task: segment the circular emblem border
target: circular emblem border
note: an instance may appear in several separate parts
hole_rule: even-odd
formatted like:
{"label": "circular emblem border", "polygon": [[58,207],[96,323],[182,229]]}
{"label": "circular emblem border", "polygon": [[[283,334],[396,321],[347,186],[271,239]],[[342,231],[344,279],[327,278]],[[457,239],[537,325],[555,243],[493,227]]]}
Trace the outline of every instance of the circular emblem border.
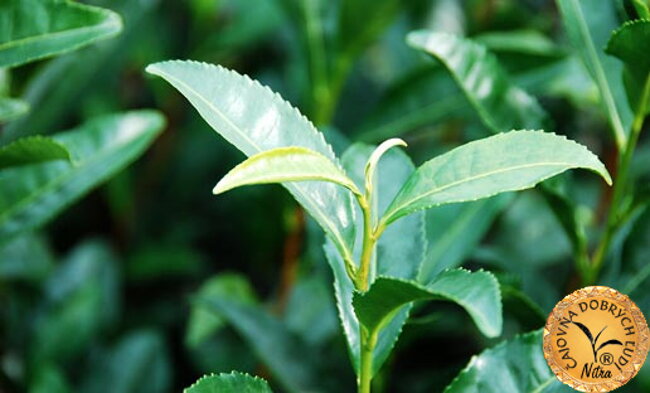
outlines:
{"label": "circular emblem border", "polygon": [[[543,350],[546,361],[553,372],[560,381],[579,391],[588,393],[597,392],[608,392],[622,386],[631,380],[638,372],[643,365],[648,354],[649,344],[648,340],[649,332],[646,320],[642,312],[629,297],[611,288],[602,286],[591,286],[577,290],[566,296],[554,307],[547,320],[543,333]],[[599,382],[584,382],[572,376],[557,364],[552,354],[552,346],[551,331],[560,319],[564,310],[572,305],[578,300],[596,296],[605,297],[615,300],[624,306],[631,313],[637,327],[639,339],[632,360],[623,372],[607,381]]]}

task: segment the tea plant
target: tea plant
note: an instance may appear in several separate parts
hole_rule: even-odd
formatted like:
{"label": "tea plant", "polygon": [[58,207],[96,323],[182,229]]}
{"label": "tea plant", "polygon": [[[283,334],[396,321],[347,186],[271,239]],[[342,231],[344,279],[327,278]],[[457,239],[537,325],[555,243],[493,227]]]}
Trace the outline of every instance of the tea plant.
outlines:
{"label": "tea plant", "polygon": [[185,95],[209,124],[249,158],[226,175],[214,188],[215,195],[248,184],[282,183],[321,226],[327,235],[326,251],[335,276],[339,311],[354,367],[357,372],[359,392],[369,392],[372,378],[389,354],[407,318],[411,303],[418,300],[449,300],[465,308],[479,329],[489,337],[499,336],[502,326],[498,285],[491,273],[448,270],[425,282],[418,277],[423,234],[422,216],[417,212],[435,206],[485,198],[504,192],[529,188],[546,179],[572,168],[586,168],[598,173],[610,184],[609,175],[603,164],[583,146],[556,134],[524,130],[504,133],[469,143],[428,161],[416,169],[404,153],[395,152],[389,155],[389,148],[406,145],[401,139],[389,139],[373,150],[366,146],[354,146],[343,156],[342,165],[321,134],[296,110],[268,89],[245,77],[220,67],[194,62],[173,61],[150,65],[146,71],[164,78]]}
{"label": "tea plant", "polygon": [[[438,59],[457,83],[486,126],[497,134],[465,144],[415,167],[404,153],[393,148],[407,144],[399,138],[389,139],[375,147],[354,143],[339,160],[323,137],[299,112],[268,89],[245,77],[218,66],[189,61],[171,61],[149,65],[147,71],[163,78],[179,90],[218,133],[249,157],[233,169],[214,188],[215,195],[250,184],[282,183],[321,227],[328,238],[324,248],[334,275],[338,311],[360,392],[370,392],[372,379],[392,351],[414,302],[425,300],[447,300],[462,306],[485,337],[497,337],[502,329],[500,289],[491,272],[456,269],[437,271],[422,267],[425,233],[422,210],[446,204],[478,200],[505,192],[527,189],[570,168],[585,168],[598,173],[611,185],[610,175],[598,158],[581,145],[550,132],[525,130],[502,132],[517,126],[534,129],[549,126],[551,120],[534,98],[512,83],[493,55],[480,44],[453,35],[423,31],[410,34],[407,42]],[[639,59],[649,40],[643,39],[643,44],[634,43],[632,37],[646,37],[650,21],[642,20],[627,23],[611,35],[606,51],[626,64],[624,74],[634,119],[625,110],[627,103],[614,79],[622,75],[603,70],[613,61],[596,50],[580,2],[568,0],[558,0],[570,37],[597,83],[620,157],[607,224],[593,255],[588,255],[589,245],[584,226],[571,199],[553,186],[542,183],[540,190],[552,207],[572,243],[577,270],[585,284],[596,282],[614,237],[640,206],[628,198],[631,159],[648,109],[650,90],[650,66]],[[539,346],[541,332],[535,332],[483,353],[446,389],[453,392],[477,385],[499,391],[499,382],[486,386],[482,380],[508,381],[526,391],[540,391],[557,383],[546,367]],[[237,373],[202,378],[187,392],[222,391],[270,391],[267,385],[259,380]],[[210,296],[198,298],[198,304],[245,326],[247,309]],[[283,355],[266,359],[272,372],[282,373]],[[521,368],[532,378],[519,379],[511,374],[500,378],[498,374]],[[288,390],[299,390],[304,381],[282,381]],[[648,17],[647,7],[640,2],[634,3],[641,17]],[[259,344],[258,350],[268,352],[272,345]],[[522,357],[509,357],[506,353],[520,353]]]}
{"label": "tea plant", "polygon": [[[69,388],[62,372],[62,364],[81,352],[106,325],[115,318],[115,310],[107,299],[113,295],[112,283],[116,280],[114,256],[105,242],[97,241],[84,242],[70,254],[70,258],[56,268],[43,236],[35,232],[68,207],[131,163],[151,145],[164,126],[164,119],[159,112],[151,110],[137,110],[93,117],[74,129],[49,135],[35,135],[33,128],[21,126],[21,121],[43,117],[44,106],[31,105],[30,98],[21,99],[10,97],[18,90],[12,81],[19,67],[76,50],[117,35],[122,29],[122,18],[114,11],[69,1],[53,0],[11,0],[0,3],[0,169],[0,283],[3,359],[8,359],[16,353],[26,354],[18,361],[14,360],[14,373],[1,373],[0,391],[14,391],[19,380],[31,391],[65,391]],[[152,348],[150,336],[133,336],[127,338],[142,348]],[[32,284],[41,295],[34,302],[28,295]],[[60,88],[70,80],[68,76],[58,83]],[[54,130],[52,124],[44,124],[50,134]],[[78,323],[84,320],[92,323]]]}

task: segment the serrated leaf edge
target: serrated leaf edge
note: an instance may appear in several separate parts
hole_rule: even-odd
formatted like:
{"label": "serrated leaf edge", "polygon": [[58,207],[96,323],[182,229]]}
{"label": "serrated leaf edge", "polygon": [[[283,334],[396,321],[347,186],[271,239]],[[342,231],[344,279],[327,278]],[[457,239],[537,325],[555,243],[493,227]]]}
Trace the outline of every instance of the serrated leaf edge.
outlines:
{"label": "serrated leaf edge", "polygon": [[[460,266],[460,268],[446,269],[437,276],[431,283],[424,285],[414,280],[405,279],[397,277],[383,276],[378,276],[375,281],[382,278],[400,282],[414,286],[424,291],[431,292],[431,288],[428,287],[434,284],[437,278],[444,273],[458,271],[471,274],[477,274],[484,273],[492,282],[496,290],[499,311],[502,315],[502,297],[500,287],[498,281],[492,273],[486,270],[482,269],[473,272]],[[445,294],[444,297],[452,302],[462,306],[464,310],[471,308],[469,304],[460,300],[456,297],[451,295]],[[486,336],[493,337],[498,337],[501,332],[488,333],[479,327],[478,327]],[[365,293],[355,292],[353,296],[353,303],[355,297],[363,297]],[[386,324],[383,321],[378,325],[380,330]],[[485,324],[485,319],[480,321]],[[404,304],[411,304],[414,302],[409,302]],[[372,288],[372,285],[369,289],[369,292]],[[432,293],[433,296],[437,295]]]}
{"label": "serrated leaf edge", "polygon": [[[448,203],[438,203],[407,209],[403,209],[414,202],[434,193],[456,185],[462,182],[455,182],[429,192],[403,203],[397,207],[392,207],[392,204],[382,218],[381,221],[388,224],[406,215],[433,207],[442,205]],[[584,146],[570,139],[563,135],[552,132],[546,132],[542,130],[513,130],[508,132],[502,132],[489,137],[488,138],[497,139],[502,138],[514,132],[520,132],[537,133],[556,136],[581,148],[601,165],[602,173],[592,168],[583,168],[600,175],[610,187],[612,183],[611,176],[607,169],[597,156]],[[548,175],[532,183],[528,183],[520,187],[511,190],[492,193],[478,198],[471,198],[455,201],[452,203],[458,203],[474,201],[491,197],[506,192],[513,192],[528,189],[556,175]],[[464,148],[487,139],[483,139],[475,140],[457,147],[447,152],[433,158],[422,164],[416,171],[430,162],[442,156],[458,149]],[[546,164],[568,166],[567,170],[582,168],[562,162],[553,163],[547,162]],[[401,214],[397,216],[393,213],[400,210],[404,210]],[[472,178],[472,180],[486,176],[486,174]],[[522,168],[527,166],[521,165],[517,168]],[[536,166],[540,164],[529,165]],[[466,178],[463,182],[467,181]]]}
{"label": "serrated leaf edge", "polygon": [[[268,87],[253,79],[248,76],[222,66],[193,60],[185,60],[178,59],[174,60],[168,60],[151,64],[146,67],[145,71],[150,74],[173,80],[194,92],[194,95],[211,107],[216,109],[217,113],[221,112],[183,81],[164,72],[157,67],[167,64],[192,64],[203,68],[206,70],[212,70],[239,78],[250,87],[260,88],[271,93],[272,99],[290,108],[290,111],[306,122],[308,130],[314,134],[316,138],[323,143],[327,152],[331,157],[326,157],[332,161],[336,167],[345,172],[338,158],[335,154],[332,147],[324,137],[323,133],[319,132],[310,120],[299,111],[296,107],[286,100],[279,94]],[[334,244],[336,249],[342,256],[344,260],[351,260],[353,251],[344,240],[337,235]],[[325,231],[333,234],[337,234],[336,226],[331,223],[327,215],[321,214],[324,220],[328,223],[329,231]],[[350,207],[351,220],[356,223],[356,214],[352,198],[349,199]],[[296,191],[306,199],[308,199],[301,189]],[[260,152],[263,151],[257,147],[251,140],[250,144]],[[245,134],[241,134],[246,140],[250,140]],[[354,240],[349,246],[354,248]],[[228,121],[227,117],[221,116]]]}
{"label": "serrated leaf edge", "polygon": [[236,371],[232,371],[229,373],[222,373],[216,374],[214,373],[206,374],[201,377],[197,380],[191,385],[183,390],[183,393],[195,387],[200,383],[205,380],[215,377],[219,378],[220,377],[236,376],[243,377],[246,379],[249,379],[255,382],[259,382],[263,383],[266,387],[270,389],[266,380],[255,375],[251,375],[247,373]]}
{"label": "serrated leaf edge", "polygon": [[625,22],[619,27],[612,32],[605,46],[604,51],[609,54],[615,56],[615,54],[611,52],[612,48],[611,47],[613,41],[621,34],[630,27],[641,24],[650,24],[650,19],[641,18],[641,19],[630,20]]}
{"label": "serrated leaf edge", "polygon": [[[448,393],[452,386],[466,374],[471,371],[471,367],[475,364],[480,356],[486,353],[490,353],[506,346],[517,340],[524,339],[536,335],[540,334],[541,330],[542,329],[538,330],[516,335],[512,338],[507,340],[503,340],[495,346],[488,348],[482,351],[478,354],[471,357],[468,363],[458,374],[445,388],[443,393]],[[540,384],[540,386],[544,386],[552,381],[557,379],[552,373],[549,379]],[[537,393],[537,390],[533,392],[533,393]]]}

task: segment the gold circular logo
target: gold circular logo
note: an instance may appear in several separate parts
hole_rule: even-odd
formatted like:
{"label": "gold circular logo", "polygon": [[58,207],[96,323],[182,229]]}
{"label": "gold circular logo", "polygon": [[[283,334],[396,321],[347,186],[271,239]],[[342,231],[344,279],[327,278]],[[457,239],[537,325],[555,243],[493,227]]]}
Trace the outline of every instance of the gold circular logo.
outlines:
{"label": "gold circular logo", "polygon": [[567,296],[557,304],[549,316],[544,331],[543,343],[544,355],[551,369],[560,381],[582,392],[608,392],[622,386],[635,376],[643,364],[648,352],[648,329],[645,318],[637,306],[626,296],[611,288],[600,286],[593,286],[578,290]]}

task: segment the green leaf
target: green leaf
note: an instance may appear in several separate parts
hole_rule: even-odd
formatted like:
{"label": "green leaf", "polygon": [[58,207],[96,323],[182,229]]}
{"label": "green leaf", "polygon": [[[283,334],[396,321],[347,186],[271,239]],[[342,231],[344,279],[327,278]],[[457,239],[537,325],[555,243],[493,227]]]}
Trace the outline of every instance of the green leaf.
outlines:
{"label": "green leaf", "polygon": [[[295,109],[271,90],[246,77],[218,66],[189,61],[170,61],[148,65],[147,72],[164,78],[182,93],[188,99],[201,115],[219,134],[249,157],[260,152],[280,147],[297,146],[310,149],[321,154],[337,165],[337,160],[331,148],[314,126]],[[315,219],[333,241],[339,252],[347,259],[351,259],[355,236],[353,201],[350,193],[335,184],[323,182],[303,182],[283,184],[296,199]]]}
{"label": "green leaf", "polygon": [[[628,93],[630,104],[635,111],[639,105],[639,101],[643,93],[643,89],[650,89],[650,59],[647,57],[650,52],[650,20],[637,20],[627,22],[612,34],[607,44],[605,52],[618,58],[625,64],[624,80]],[[650,110],[650,105],[647,106],[646,111]]]}
{"label": "green leaf", "polygon": [[[416,214],[405,219],[388,228],[379,239],[374,254],[374,259],[370,280],[379,275],[415,280],[426,248],[426,240],[424,232],[424,214]],[[358,372],[360,359],[359,334],[359,324],[352,305],[354,286],[345,271],[344,262],[328,242],[325,247],[326,255],[334,273],[335,281],[335,292],[341,323],[346,337],[353,366]],[[404,182],[414,172],[414,166],[408,156],[402,150],[394,149],[386,152],[378,163],[376,169],[376,191],[373,195],[372,207],[374,218],[385,210]],[[393,315],[389,324],[379,335],[373,358],[373,368],[376,372],[388,357],[409,315],[410,305],[406,305]],[[375,148],[364,144],[354,144],[343,155],[344,168],[359,186],[365,183],[365,167]],[[355,255],[359,256],[361,243],[358,239]],[[357,214],[358,220],[361,221],[361,214]]]}
{"label": "green leaf", "polygon": [[[96,361],[89,364],[83,375],[81,388],[76,391],[82,393],[158,393],[172,391],[172,370],[169,352],[163,334],[154,330],[138,330],[129,332],[120,337],[116,344],[107,350],[100,351]],[[142,382],[145,375],[146,382]]]}
{"label": "green leaf", "polygon": [[444,271],[431,283],[425,286],[416,282],[387,277],[378,277],[366,293],[355,293],[353,301],[354,309],[361,324],[372,335],[382,329],[390,319],[393,313],[406,304],[421,300],[447,300],[458,304],[467,311],[480,331],[488,337],[496,337],[501,334],[502,326],[502,320],[501,297],[498,282],[491,273],[485,271],[471,272],[461,269]]}
{"label": "green leaf", "polygon": [[648,4],[646,4],[645,0],[632,0],[632,3],[640,19],[650,19],[650,10],[648,6]]}
{"label": "green leaf", "polygon": [[52,364],[46,364],[37,366],[29,385],[29,393],[69,393],[73,391],[63,372],[56,366]]}
{"label": "green leaf", "polygon": [[345,1],[342,3],[339,15],[338,34],[338,46],[343,54],[349,59],[357,55],[361,52],[370,44],[378,38],[393,21],[399,13],[404,3],[397,0],[359,0],[355,1]]}
{"label": "green leaf", "polygon": [[83,243],[75,248],[62,264],[53,272],[45,283],[43,290],[46,299],[34,326],[34,334],[31,339],[30,348],[31,361],[38,364],[52,360],[70,360],[79,354],[117,319],[118,307],[118,262],[113,252],[105,243],[93,240]]}
{"label": "green leaf", "polygon": [[486,234],[499,213],[505,208],[512,199],[507,195],[504,195],[472,202],[444,205],[426,211],[427,234],[429,246],[419,274],[418,282],[425,283],[430,282],[444,270],[457,267],[470,255]]}
{"label": "green leaf", "polygon": [[122,27],[121,19],[118,14],[108,10],[65,0],[10,0],[3,2],[0,6],[0,24],[5,27],[0,32],[0,67],[13,67],[47,57],[71,51],[97,41],[114,35],[121,31]]}
{"label": "green leaf", "polygon": [[492,393],[507,393],[532,392],[536,393],[569,392],[573,390],[562,384],[550,370],[543,355],[542,346],[542,330],[519,336],[509,341],[504,342],[493,348],[483,351],[480,355],[473,357],[469,364],[452,382],[444,391],[444,393],[467,393],[471,392]]}
{"label": "green leaf", "polygon": [[215,313],[228,322],[251,347],[256,354],[264,363],[272,374],[283,386],[287,391],[294,392],[314,391],[318,380],[314,364],[308,357],[313,349],[295,335],[291,333],[281,321],[264,310],[260,306],[247,304],[218,296],[202,297],[196,301],[207,310]]}
{"label": "green leaf", "polygon": [[63,144],[51,138],[42,136],[33,136],[17,140],[5,146],[0,147],[0,169],[11,167],[56,160],[71,160],[70,153]]}
{"label": "green leaf", "polygon": [[558,7],[562,16],[563,22],[571,43],[574,48],[580,55],[592,78],[598,87],[602,104],[607,115],[617,145],[620,151],[625,145],[627,138],[627,132],[632,121],[632,114],[625,100],[625,92],[620,81],[622,66],[617,61],[606,56],[602,50],[612,30],[618,26],[614,2],[597,0],[557,0]]}
{"label": "green leaf", "polygon": [[562,55],[562,50],[550,39],[538,31],[534,30],[513,30],[511,31],[490,31],[473,37],[474,41],[486,47],[491,51],[508,52],[521,53],[530,55],[554,57]]}
{"label": "green leaf", "polygon": [[381,143],[372,153],[368,159],[364,172],[366,195],[374,195],[375,191],[374,182],[376,168],[381,157],[390,149],[397,146],[407,146],[406,142],[399,138],[391,138]]}
{"label": "green leaf", "polygon": [[325,181],[334,183],[349,189],[356,194],[360,194],[353,182],[347,176],[340,167],[321,154],[306,148],[292,146],[272,149],[253,155],[227,173],[214,188],[213,193],[220,194],[232,189],[246,185],[304,181]]}
{"label": "green leaf", "polygon": [[[493,131],[499,131],[493,124],[511,124],[522,116],[532,121],[535,127],[542,127],[548,118],[542,110],[537,118],[524,114],[531,112],[531,108],[539,106],[533,97],[526,95],[527,99],[519,100],[515,99],[508,101],[502,97],[504,90],[511,91],[520,91],[505,77],[505,72],[495,58],[479,45],[470,43],[468,48],[475,48],[471,51],[486,56],[491,64],[489,69],[483,64],[477,64],[469,68],[472,64],[465,64],[463,57],[455,57],[453,52],[448,54],[460,70],[455,72],[453,67],[447,67],[480,116],[483,122]],[[555,196],[553,199],[556,203],[551,204],[560,221],[564,224],[563,227],[568,237],[572,239],[574,248],[578,253],[583,247],[580,237],[581,227],[566,217],[575,217],[575,211],[571,210],[571,202],[565,198]],[[481,92],[476,86],[478,80],[491,81],[490,85],[502,86],[502,88]],[[541,186],[542,193],[547,194],[552,192]],[[548,85],[548,76],[543,76],[544,85]],[[567,75],[566,69],[560,69],[560,74]],[[576,77],[572,74],[571,82],[575,83]],[[570,91],[575,92],[576,88],[572,84]],[[437,51],[442,51],[437,46]]]}
{"label": "green leaf", "polygon": [[539,131],[515,131],[497,135],[471,142],[428,161],[419,167],[403,187],[382,218],[380,225],[387,225],[399,218],[415,211],[443,204],[469,201],[484,198],[503,192],[527,189],[548,178],[572,168],[583,168],[591,170],[599,174],[611,185],[611,179],[606,169],[596,156],[583,146],[564,137]]}
{"label": "green leaf", "polygon": [[[158,39],[155,32],[147,27],[159,22],[148,15],[159,4],[154,1],[138,1],[118,0],[110,2],[111,6],[124,17],[124,29],[118,38],[103,41],[79,51],[75,51],[52,59],[36,67],[22,88],[20,97],[32,108],[38,108],[38,112],[19,118],[6,125],[0,137],[0,143],[11,141],[21,136],[39,134],[49,134],[68,125],[71,118],[77,118],[80,112],[97,112],[98,108],[92,109],[98,102],[103,106],[118,101],[120,84],[112,82],[120,78],[116,70],[128,68],[131,61],[143,62],[133,59],[154,48],[146,42],[156,36],[156,42],[161,44],[168,41]],[[147,29],[148,34],[143,34],[143,29]]]}
{"label": "green leaf", "polygon": [[7,169],[0,172],[0,239],[5,240],[24,231],[35,228],[45,223],[66,207],[90,190],[123,168],[144,152],[161,130],[164,124],[164,119],[159,113],[152,111],[135,111],[122,114],[106,116],[92,120],[74,130],[55,135],[53,139],[67,148],[70,153],[74,163],[60,161]]}
{"label": "green leaf", "polygon": [[0,124],[14,119],[21,116],[29,111],[29,104],[21,100],[4,97],[0,97]]}
{"label": "green leaf", "polygon": [[42,237],[30,233],[26,233],[7,242],[0,247],[0,278],[4,281],[17,280],[40,281],[46,277],[51,271],[54,265],[54,258],[48,245]]}
{"label": "green leaf", "polygon": [[[217,297],[228,299],[246,304],[254,304],[257,302],[255,293],[247,279],[239,274],[231,273],[222,273],[208,280],[202,285],[197,294],[198,297]],[[186,340],[190,346],[196,347],[221,328],[225,323],[222,317],[205,309],[201,304],[192,306],[188,324]]]}
{"label": "green leaf", "polygon": [[268,393],[272,393],[271,389],[263,379],[251,376],[243,373],[233,372],[234,373],[205,376],[201,378],[189,388],[184,389],[184,393]]}
{"label": "green leaf", "polygon": [[395,81],[386,91],[376,106],[364,120],[357,132],[359,140],[376,142],[397,135],[403,135],[407,132],[417,128],[439,123],[450,117],[457,117],[467,112],[468,104],[465,98],[442,68],[436,66],[433,70],[430,66],[424,69],[418,69]]}
{"label": "green leaf", "polygon": [[451,74],[456,82],[461,88],[484,122],[494,132],[503,132],[511,129],[522,128],[542,128],[547,120],[547,115],[536,100],[521,89],[513,85],[493,54],[487,51],[485,47],[470,40],[446,33],[419,31],[408,34],[407,42],[413,47],[423,51],[438,59]]}

